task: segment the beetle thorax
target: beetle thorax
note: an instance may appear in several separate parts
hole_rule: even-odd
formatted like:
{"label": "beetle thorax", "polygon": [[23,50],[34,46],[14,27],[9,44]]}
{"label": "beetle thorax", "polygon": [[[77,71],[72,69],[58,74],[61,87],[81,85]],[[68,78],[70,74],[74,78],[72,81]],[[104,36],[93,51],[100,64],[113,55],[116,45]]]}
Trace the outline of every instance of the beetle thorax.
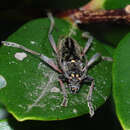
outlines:
{"label": "beetle thorax", "polygon": [[68,61],[66,67],[67,71],[66,72],[68,76],[67,78],[68,80],[68,85],[70,89],[71,93],[77,93],[79,91],[80,87],[82,73],[82,69],[83,67],[82,63],[79,61],[77,61],[73,59],[69,62]]}

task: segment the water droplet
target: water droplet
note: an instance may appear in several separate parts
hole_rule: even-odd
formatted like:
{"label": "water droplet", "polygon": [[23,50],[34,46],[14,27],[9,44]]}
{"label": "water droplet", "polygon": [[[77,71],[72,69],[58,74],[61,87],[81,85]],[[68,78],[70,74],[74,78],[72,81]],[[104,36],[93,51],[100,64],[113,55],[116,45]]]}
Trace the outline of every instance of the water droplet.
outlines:
{"label": "water droplet", "polygon": [[76,109],[75,109],[73,109],[73,113],[75,113],[76,115],[77,111]]}
{"label": "water droplet", "polygon": [[60,92],[60,89],[56,87],[53,87],[51,90],[51,92],[55,92],[56,93]]}
{"label": "water droplet", "polygon": [[37,43],[34,41],[30,41],[30,43],[33,45]]}

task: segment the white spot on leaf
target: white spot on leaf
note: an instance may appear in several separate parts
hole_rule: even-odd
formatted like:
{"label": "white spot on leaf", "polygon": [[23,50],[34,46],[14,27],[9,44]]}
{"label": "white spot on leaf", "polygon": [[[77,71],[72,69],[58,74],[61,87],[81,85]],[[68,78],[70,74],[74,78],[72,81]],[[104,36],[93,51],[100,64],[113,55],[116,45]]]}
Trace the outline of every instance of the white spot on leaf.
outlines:
{"label": "white spot on leaf", "polygon": [[37,43],[34,41],[30,41],[30,42],[32,45]]}
{"label": "white spot on leaf", "polygon": [[51,90],[51,92],[58,93],[60,92],[60,89],[56,87],[53,87]]}
{"label": "white spot on leaf", "polygon": [[5,79],[1,74],[0,77],[0,89],[5,87],[7,84],[7,83]]}
{"label": "white spot on leaf", "polygon": [[77,113],[77,109],[73,109],[73,113],[77,114],[75,113]]}
{"label": "white spot on leaf", "polygon": [[23,52],[19,52],[14,55],[16,59],[20,60],[21,61],[28,56],[27,55],[27,54]]}
{"label": "white spot on leaf", "polygon": [[104,86],[106,83],[106,81],[103,81]]}

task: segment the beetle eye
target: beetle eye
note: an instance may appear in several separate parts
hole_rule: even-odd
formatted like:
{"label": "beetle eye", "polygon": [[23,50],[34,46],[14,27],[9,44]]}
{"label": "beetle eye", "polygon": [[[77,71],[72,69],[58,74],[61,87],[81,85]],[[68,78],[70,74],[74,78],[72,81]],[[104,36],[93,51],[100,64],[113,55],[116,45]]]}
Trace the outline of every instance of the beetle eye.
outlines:
{"label": "beetle eye", "polygon": [[74,77],[75,77],[75,74],[72,73],[71,76]]}
{"label": "beetle eye", "polygon": [[76,74],[77,79],[79,76],[79,74]]}

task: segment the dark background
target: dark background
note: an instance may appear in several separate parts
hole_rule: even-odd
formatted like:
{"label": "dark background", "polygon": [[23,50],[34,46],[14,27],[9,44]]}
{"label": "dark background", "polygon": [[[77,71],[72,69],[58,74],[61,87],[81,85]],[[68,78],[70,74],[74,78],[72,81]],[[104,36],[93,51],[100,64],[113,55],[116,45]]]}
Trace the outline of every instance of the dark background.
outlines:
{"label": "dark background", "polygon": [[[86,3],[86,0],[75,0],[77,1],[71,0],[2,0],[0,3],[0,41],[5,40],[8,36],[14,32],[22,25],[28,21],[41,17],[45,17],[46,16],[46,12],[48,9],[52,11],[54,15],[55,14],[69,8],[74,8],[79,7],[85,3]],[[89,115],[84,115],[80,117],[72,119],[70,119],[62,121],[46,122],[38,121],[31,121],[19,122],[14,119],[11,115],[8,118],[9,124],[16,130],[28,130],[37,129],[44,130],[42,129],[49,130],[78,130],[82,129],[93,130],[97,129],[104,130],[122,130],[122,129],[116,117],[114,110],[114,106],[111,102],[112,99],[109,99],[101,108],[96,111],[94,117],[90,119]],[[99,25],[97,24],[94,26],[89,24],[88,30],[92,31],[91,33],[95,34],[94,28],[97,27]],[[126,29],[128,25],[116,25],[117,28],[119,26]],[[100,32],[104,32],[104,24],[102,28],[100,24]],[[96,35],[97,39],[101,39],[104,40],[101,35]],[[107,26],[115,26],[115,24],[111,24]],[[106,32],[108,27],[105,28]],[[92,26],[94,27],[93,29]]]}

